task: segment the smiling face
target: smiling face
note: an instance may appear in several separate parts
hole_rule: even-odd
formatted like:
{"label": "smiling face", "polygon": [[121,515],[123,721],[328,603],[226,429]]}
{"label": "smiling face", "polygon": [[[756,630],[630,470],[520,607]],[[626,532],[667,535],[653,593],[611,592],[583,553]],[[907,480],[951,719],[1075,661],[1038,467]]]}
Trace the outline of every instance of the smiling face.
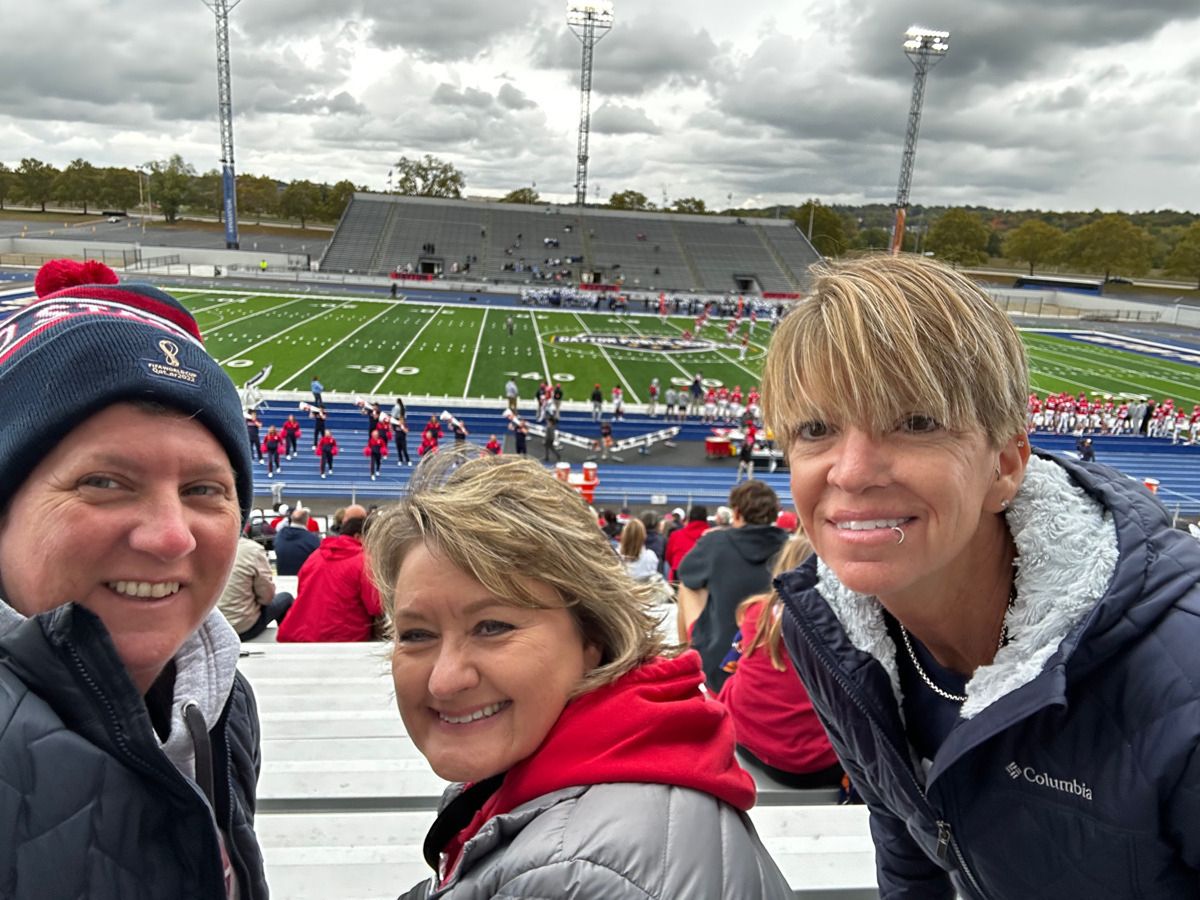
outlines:
{"label": "smiling face", "polygon": [[398,706],[409,736],[439,776],[452,781],[477,781],[505,771],[535,752],[557,720],[585,672],[599,665],[600,651],[586,646],[575,620],[550,587],[530,581],[529,595],[547,608],[521,608],[497,599],[480,582],[421,544],[409,551],[397,574],[394,613],[396,637],[393,649],[392,666]]}
{"label": "smiling face", "polygon": [[1016,436],[1002,449],[993,449],[980,429],[955,433],[942,428],[928,416],[913,415],[884,435],[873,435],[856,426],[830,422],[811,422],[800,426],[789,450],[792,495],[798,514],[816,552],[850,590],[887,599],[916,589],[931,597],[949,594],[971,583],[982,548],[988,548],[1003,523],[998,514],[1017,489],[1028,452]]}
{"label": "smiling face", "polygon": [[172,414],[153,413],[128,404],[117,404],[97,413],[66,436],[25,479],[0,521],[0,592],[12,608],[29,617],[74,601],[100,616],[136,686],[144,693],[182,644],[214,607],[233,562],[241,525],[233,469],[216,437],[195,420]]}

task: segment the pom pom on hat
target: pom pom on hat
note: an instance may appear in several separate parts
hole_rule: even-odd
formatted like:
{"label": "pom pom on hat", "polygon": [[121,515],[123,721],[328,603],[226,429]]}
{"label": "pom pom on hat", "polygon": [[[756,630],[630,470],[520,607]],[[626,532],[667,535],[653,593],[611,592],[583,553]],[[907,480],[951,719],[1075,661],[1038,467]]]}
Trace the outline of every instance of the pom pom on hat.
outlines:
{"label": "pom pom on hat", "polygon": [[89,284],[99,284],[114,285],[119,283],[118,276],[110,267],[96,260],[90,260],[83,262],[67,259],[47,261],[39,270],[35,278],[35,292],[39,298],[72,287]]}
{"label": "pom pom on hat", "polygon": [[78,424],[113,403],[152,401],[195,419],[215,436],[227,454],[234,472],[243,521],[248,517],[253,500],[252,464],[241,400],[230,378],[204,349],[197,322],[184,305],[168,294],[148,284],[120,284],[114,271],[101,263],[58,260],[43,265],[34,282],[39,299],[22,307],[7,318],[0,346],[0,457],[0,510],[47,452]]}

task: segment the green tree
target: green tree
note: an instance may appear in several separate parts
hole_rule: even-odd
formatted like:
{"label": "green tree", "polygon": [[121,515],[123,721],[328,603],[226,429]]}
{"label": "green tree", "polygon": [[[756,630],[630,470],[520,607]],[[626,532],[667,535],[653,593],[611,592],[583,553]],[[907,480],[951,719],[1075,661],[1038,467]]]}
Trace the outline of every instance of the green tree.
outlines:
{"label": "green tree", "polygon": [[810,240],[816,250],[824,256],[839,256],[847,250],[848,243],[842,218],[837,212],[815,200],[808,200],[799,207],[791,211],[789,215],[796,225]]}
{"label": "green tree", "polygon": [[1146,230],[1137,226],[1125,215],[1115,213],[1105,215],[1068,233],[1066,256],[1071,263],[1085,271],[1103,272],[1106,281],[1115,270],[1128,275],[1142,275],[1149,269],[1153,250],[1153,239]]}
{"label": "green tree", "polygon": [[925,246],[942,260],[961,265],[973,265],[986,261],[989,230],[979,215],[963,208],[952,208],[943,213],[933,224],[929,231]]}
{"label": "green tree", "polygon": [[206,215],[213,215],[223,222],[224,216],[224,181],[222,172],[214,168],[196,176],[192,181],[192,187],[189,205],[197,211]]}
{"label": "green tree", "polygon": [[322,196],[321,209],[319,214],[324,220],[336,222],[340,220],[358,187],[348,180],[342,180],[331,186],[322,186]]}
{"label": "green tree", "polygon": [[280,198],[280,211],[286,217],[299,219],[301,228],[305,228],[307,219],[314,215],[321,203],[321,195],[320,188],[312,182],[307,180],[293,180],[284,190]]}
{"label": "green tree", "polygon": [[498,201],[503,203],[524,204],[533,205],[541,202],[540,194],[532,187],[523,187],[511,191]]}
{"label": "green tree", "polygon": [[179,154],[175,154],[165,161],[151,161],[144,167],[150,170],[149,185],[150,195],[148,202],[157,204],[168,224],[175,223],[183,206],[191,201],[192,195],[192,182],[196,175],[194,167],[190,164],[185,162]]}
{"label": "green tree", "polygon": [[99,174],[97,169],[90,163],[78,157],[65,167],[55,178],[52,188],[53,197],[60,202],[81,205],[84,215],[88,214],[89,202],[96,199],[99,191]]}
{"label": "green tree", "polygon": [[139,198],[139,175],[136,171],[126,168],[107,167],[97,170],[97,201],[106,208],[125,211],[135,207]]}
{"label": "green tree", "polygon": [[698,214],[703,215],[708,213],[704,199],[690,197],[677,199],[671,204],[671,208],[675,213],[694,214]]}
{"label": "green tree", "polygon": [[237,176],[237,199],[239,215],[253,216],[259,225],[263,216],[277,213],[280,208],[281,193],[277,181],[267,176],[256,176],[243,174]]}
{"label": "green tree", "polygon": [[889,247],[890,237],[888,230],[882,227],[867,227],[860,229],[852,240],[850,246],[854,249],[868,249],[881,250]]}
{"label": "green tree", "polygon": [[11,169],[4,163],[0,161],[0,209],[4,209],[4,203],[12,190],[14,182],[14,175]]}
{"label": "green tree", "polygon": [[1200,288],[1200,220],[1193,222],[1184,232],[1172,250],[1167,260],[1166,267],[1168,273],[1189,278],[1197,281],[1197,287]]}
{"label": "green tree", "polygon": [[627,190],[610,195],[609,208],[620,210],[648,210],[656,208],[643,193],[632,190]]}
{"label": "green tree", "polygon": [[1054,262],[1060,259],[1065,245],[1065,236],[1061,230],[1039,219],[1029,219],[1008,233],[1002,248],[1006,259],[1028,263],[1029,274],[1033,275],[1036,267],[1044,263]]}
{"label": "green tree", "polygon": [[402,156],[394,165],[395,187],[394,192],[402,195],[460,199],[466,183],[463,174],[449,162],[437,158],[427,153],[422,159],[412,159]]}
{"label": "green tree", "polygon": [[23,158],[16,172],[17,193],[25,202],[40,205],[41,212],[45,212],[46,202],[50,199],[57,171],[52,165],[33,158]]}

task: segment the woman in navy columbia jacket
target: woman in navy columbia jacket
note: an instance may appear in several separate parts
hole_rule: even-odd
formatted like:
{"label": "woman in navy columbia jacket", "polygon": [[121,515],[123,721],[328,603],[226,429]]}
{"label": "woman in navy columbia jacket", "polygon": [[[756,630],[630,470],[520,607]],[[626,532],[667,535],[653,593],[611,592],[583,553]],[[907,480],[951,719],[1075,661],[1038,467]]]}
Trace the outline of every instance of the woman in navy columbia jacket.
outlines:
{"label": "woman in navy columbia jacket", "polygon": [[859,260],[818,273],[812,296],[779,326],[767,361],[764,400],[769,425],[788,441],[793,500],[817,555],[779,580],[788,649],[842,761],[869,805],[882,897],[991,898],[1190,897],[1200,889],[1200,595],[1200,544],[1172,528],[1162,507],[1134,481],[1101,466],[1030,453],[1024,425],[1028,378],[1023,345],[1006,317],[979,288],[954,271],[927,259],[882,257]]}

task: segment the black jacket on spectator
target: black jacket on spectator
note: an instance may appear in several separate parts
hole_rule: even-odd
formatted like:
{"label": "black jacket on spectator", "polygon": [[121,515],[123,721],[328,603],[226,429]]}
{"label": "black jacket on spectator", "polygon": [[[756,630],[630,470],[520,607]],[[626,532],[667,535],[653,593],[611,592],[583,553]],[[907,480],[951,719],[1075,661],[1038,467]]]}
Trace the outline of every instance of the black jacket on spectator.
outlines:
{"label": "black jacket on spectator", "polygon": [[316,550],[320,543],[320,536],[303,526],[287,525],[280,528],[275,537],[274,545],[277,573],[281,576],[296,576],[309,555]]}
{"label": "black jacket on spectator", "polygon": [[788,538],[786,531],[773,525],[746,525],[739,528],[721,528],[707,531],[679,564],[677,571],[679,582],[692,589],[708,588],[707,604],[693,625],[691,645],[701,653],[707,686],[714,694],[719,691],[728,675],[722,668],[721,663],[730,650],[737,628],[735,616],[737,606],[746,598],[769,590],[771,582],[771,561]]}
{"label": "black jacket on spectator", "polygon": [[27,900],[217,900],[226,896],[218,826],[225,836],[230,860],[238,879],[240,900],[268,897],[261,853],[253,831],[255,787],[260,763],[256,705],[251,690],[239,673],[217,722],[208,727],[212,781],[205,797],[203,776],[192,782],[181,773],[159,747],[146,705],[129,678],[100,620],[84,608],[68,605],[23,622],[0,639],[0,871],[0,897]]}

